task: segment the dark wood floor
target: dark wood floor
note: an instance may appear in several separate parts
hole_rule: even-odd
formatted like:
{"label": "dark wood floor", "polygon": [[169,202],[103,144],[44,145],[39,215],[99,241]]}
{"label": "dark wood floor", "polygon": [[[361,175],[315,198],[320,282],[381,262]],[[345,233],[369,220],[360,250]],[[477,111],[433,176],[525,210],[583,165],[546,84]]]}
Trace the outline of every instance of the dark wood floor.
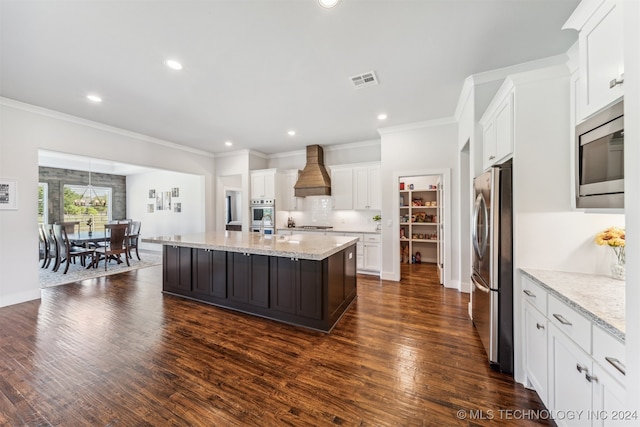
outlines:
{"label": "dark wood floor", "polygon": [[329,335],[253,317],[162,294],[160,266],[42,290],[42,300],[0,308],[0,426],[225,426],[229,425],[292,426],[340,425],[381,426],[529,425],[535,422],[501,418],[501,410],[543,409],[536,394],[513,382],[512,378],[490,370],[479,339],[467,315],[467,295],[443,288],[436,283],[433,265],[404,266],[402,283],[382,282],[370,276],[358,276],[358,300]]}

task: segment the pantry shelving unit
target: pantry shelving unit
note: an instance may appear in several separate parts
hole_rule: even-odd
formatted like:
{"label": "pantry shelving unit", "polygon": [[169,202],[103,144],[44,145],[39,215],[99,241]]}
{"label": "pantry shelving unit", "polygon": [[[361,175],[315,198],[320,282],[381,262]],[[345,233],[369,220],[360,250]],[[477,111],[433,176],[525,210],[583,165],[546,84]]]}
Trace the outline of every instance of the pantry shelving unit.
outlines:
{"label": "pantry shelving unit", "polygon": [[419,261],[437,263],[439,259],[439,250],[441,227],[441,211],[438,203],[440,198],[438,192],[439,183],[430,188],[410,189],[400,190],[400,242],[402,254],[401,262],[408,263]]}

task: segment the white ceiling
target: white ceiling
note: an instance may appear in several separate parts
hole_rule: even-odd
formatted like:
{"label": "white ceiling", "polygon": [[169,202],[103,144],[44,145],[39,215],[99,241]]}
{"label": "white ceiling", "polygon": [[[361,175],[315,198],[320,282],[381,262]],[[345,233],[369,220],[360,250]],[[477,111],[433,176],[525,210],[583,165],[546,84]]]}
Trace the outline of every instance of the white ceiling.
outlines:
{"label": "white ceiling", "polygon": [[[214,153],[249,148],[268,154],[296,150],[310,144],[341,144],[378,138],[377,128],[452,116],[465,76],[564,53],[576,39],[576,32],[560,30],[579,0],[342,0],[335,9],[321,9],[316,0],[120,1],[0,0],[0,95],[17,100]],[[354,90],[349,76],[375,70],[380,85]],[[183,71],[169,70],[163,63],[169,57],[183,62]],[[91,104],[84,96],[95,92],[104,98],[101,104]],[[375,118],[383,111],[390,117],[382,123]],[[294,138],[287,135],[289,128],[298,131]],[[232,148],[224,147],[226,139],[235,142]]]}

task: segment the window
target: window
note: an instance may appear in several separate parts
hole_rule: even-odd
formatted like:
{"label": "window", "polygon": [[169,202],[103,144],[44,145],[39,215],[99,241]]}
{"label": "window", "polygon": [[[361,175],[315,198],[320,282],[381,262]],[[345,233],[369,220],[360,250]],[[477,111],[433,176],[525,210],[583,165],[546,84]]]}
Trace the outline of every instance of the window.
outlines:
{"label": "window", "polygon": [[102,228],[106,223],[112,219],[112,189],[107,187],[84,186],[78,185],[64,185],[64,192],[63,208],[64,212],[64,221],[79,221],[81,225],[81,229],[86,227],[90,219],[96,229]]}
{"label": "window", "polygon": [[38,188],[38,223],[48,224],[48,183],[39,183]]}

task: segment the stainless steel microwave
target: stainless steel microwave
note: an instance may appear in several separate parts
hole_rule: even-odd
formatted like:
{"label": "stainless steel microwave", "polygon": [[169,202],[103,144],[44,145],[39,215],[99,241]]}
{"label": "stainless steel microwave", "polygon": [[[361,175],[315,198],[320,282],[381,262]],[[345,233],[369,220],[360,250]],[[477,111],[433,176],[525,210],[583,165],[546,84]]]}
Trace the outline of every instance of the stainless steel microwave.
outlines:
{"label": "stainless steel microwave", "polygon": [[581,208],[624,208],[624,106],[622,101],[580,124],[576,128],[576,207]]}

